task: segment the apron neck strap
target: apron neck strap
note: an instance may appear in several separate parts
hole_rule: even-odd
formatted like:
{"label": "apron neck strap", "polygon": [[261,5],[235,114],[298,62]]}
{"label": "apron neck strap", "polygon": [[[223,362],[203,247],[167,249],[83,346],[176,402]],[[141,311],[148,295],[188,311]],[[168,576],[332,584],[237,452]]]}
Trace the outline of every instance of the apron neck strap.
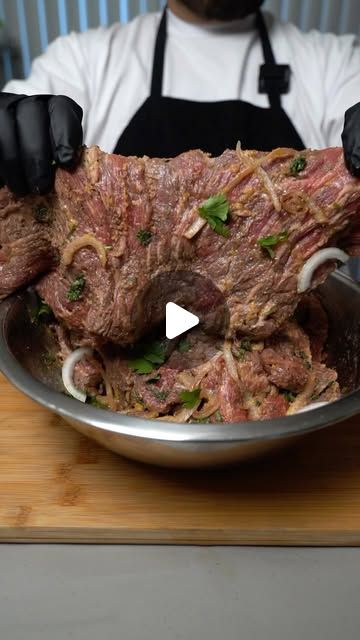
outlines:
{"label": "apron neck strap", "polygon": [[267,64],[276,64],[274,55],[268,33],[267,27],[265,22],[264,17],[261,11],[257,11],[256,16],[256,25],[260,38],[263,52],[264,62]]}
{"label": "apron neck strap", "polygon": [[167,35],[167,11],[165,6],[158,29],[155,46],[152,72],[151,91],[151,97],[161,97],[162,93],[164,59]]}
{"label": "apron neck strap", "polygon": [[[271,44],[266,24],[262,13],[259,9],[256,14],[256,25],[260,38],[263,52],[264,64],[260,67],[259,84],[259,92],[263,93],[267,93],[271,108],[281,108],[281,93],[288,91],[288,76],[290,72],[288,65],[277,65]],[[281,83],[284,79],[284,83],[285,90],[282,90]],[[285,74],[286,78],[282,78]]]}
{"label": "apron neck strap", "polygon": [[[277,65],[275,59],[264,18],[261,11],[258,11],[256,15],[256,26],[260,37],[265,64],[261,67],[260,78],[260,91],[268,94],[270,104],[272,108],[281,108],[281,94],[282,92],[277,84],[272,82],[271,72],[276,74],[276,69],[280,69],[286,65]],[[154,51],[151,86],[151,97],[162,97],[163,74],[165,53],[167,34],[167,11],[165,6],[158,29]],[[268,83],[266,77],[264,84],[265,90],[261,89],[262,73],[263,69],[265,72],[270,70],[270,77]]]}

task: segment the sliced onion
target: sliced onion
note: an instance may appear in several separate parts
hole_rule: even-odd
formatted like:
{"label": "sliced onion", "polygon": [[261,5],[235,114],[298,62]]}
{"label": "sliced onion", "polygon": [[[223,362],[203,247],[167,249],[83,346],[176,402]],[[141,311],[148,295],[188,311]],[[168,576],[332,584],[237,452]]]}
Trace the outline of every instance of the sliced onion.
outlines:
{"label": "sliced onion", "polygon": [[311,369],[309,373],[308,379],[304,389],[297,396],[293,403],[291,403],[287,411],[287,415],[292,415],[298,413],[303,407],[308,406],[307,404],[313,395],[316,381],[314,369]]}
{"label": "sliced onion", "polygon": [[277,212],[281,212],[281,205],[278,197],[273,183],[266,171],[260,166],[258,166],[256,171],[259,177],[262,182],[264,187],[271,199],[274,207]]}
{"label": "sliced onion", "polygon": [[104,268],[106,265],[107,259],[107,255],[106,250],[104,244],[95,237],[88,233],[76,238],[69,243],[64,249],[62,259],[65,266],[69,266],[72,262],[76,252],[85,247],[90,246],[95,249],[99,257],[101,263]]}
{"label": "sliced onion", "polygon": [[215,413],[219,409],[220,405],[220,399],[216,393],[214,396],[206,401],[201,409],[197,410],[192,414],[195,419],[203,419],[208,417]]}
{"label": "sliced onion", "polygon": [[[239,140],[236,146],[236,153],[239,159],[246,164],[247,168],[245,171],[250,173],[254,172],[262,183],[270,198],[276,211],[281,212],[281,204],[277,195],[274,184],[265,170],[261,165],[267,157],[256,160],[242,153]],[[231,183],[231,188],[236,185]],[[238,180],[239,176],[238,176],[234,180]]]}
{"label": "sliced onion", "polygon": [[239,377],[237,368],[235,360],[231,350],[231,342],[227,340],[224,345],[223,354],[224,352],[224,358],[227,370],[233,380],[238,383],[239,381]]}
{"label": "sliced onion", "polygon": [[206,362],[193,368],[192,370],[193,378],[193,386],[198,387],[201,382],[206,375],[210,372],[217,361],[223,354],[222,351],[219,351]]}
{"label": "sliced onion", "polygon": [[309,203],[307,198],[301,193],[297,192],[293,192],[286,195],[282,198],[282,209],[291,214],[295,214],[304,213],[308,212],[309,208]]}
{"label": "sliced onion", "polygon": [[302,293],[310,288],[313,275],[317,268],[324,263],[330,260],[335,260],[346,263],[349,258],[349,255],[343,251],[334,247],[322,249],[313,254],[304,264],[298,276],[298,292]]}
{"label": "sliced onion", "polygon": [[194,383],[194,378],[192,374],[188,371],[181,371],[177,376],[177,381],[178,383],[186,388],[190,388],[198,386]]}
{"label": "sliced onion", "polygon": [[196,410],[200,402],[200,399],[198,404],[194,407],[190,409],[184,408],[181,409],[174,414],[172,415],[168,415],[159,417],[158,420],[163,421],[180,423],[184,423],[188,421]]}
{"label": "sliced onion", "polygon": [[188,228],[183,234],[187,239],[192,239],[207,223],[205,219],[198,216],[195,220]]}
{"label": "sliced onion", "polygon": [[328,404],[330,403],[328,402],[323,401],[321,402],[314,402],[307,405],[297,411],[296,413],[301,413],[315,409],[319,408]]}
{"label": "sliced onion", "polygon": [[74,351],[68,356],[64,362],[62,369],[62,378],[64,386],[68,393],[76,399],[84,403],[86,402],[87,394],[81,391],[76,388],[73,382],[73,374],[75,366],[84,356],[90,356],[93,354],[93,350],[89,348],[79,348]]}

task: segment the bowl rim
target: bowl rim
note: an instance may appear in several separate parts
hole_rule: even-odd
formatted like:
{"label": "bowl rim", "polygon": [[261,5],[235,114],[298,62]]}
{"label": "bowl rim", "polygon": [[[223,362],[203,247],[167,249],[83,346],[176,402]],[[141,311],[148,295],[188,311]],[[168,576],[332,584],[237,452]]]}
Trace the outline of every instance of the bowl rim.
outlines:
{"label": "bowl rim", "polygon": [[[303,413],[260,421],[229,423],[175,423],[120,414],[82,403],[48,387],[43,383],[35,379],[19,362],[11,351],[7,338],[8,319],[13,306],[22,296],[21,291],[0,303],[0,370],[10,382],[22,392],[36,402],[67,420],[75,420],[97,429],[120,435],[148,440],[191,443],[233,443],[262,441],[301,435],[349,418],[360,412],[360,389],[328,405]],[[347,274],[337,272],[330,277],[345,281],[359,296],[360,288]]]}

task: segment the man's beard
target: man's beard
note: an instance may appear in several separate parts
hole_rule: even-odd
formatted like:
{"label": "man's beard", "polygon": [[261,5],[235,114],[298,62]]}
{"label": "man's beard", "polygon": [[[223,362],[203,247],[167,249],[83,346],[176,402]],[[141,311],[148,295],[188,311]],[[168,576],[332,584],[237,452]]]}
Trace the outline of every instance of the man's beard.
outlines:
{"label": "man's beard", "polygon": [[196,14],[209,20],[229,21],[231,20],[243,18],[252,13],[253,13],[260,7],[264,0],[181,0],[183,4]]}

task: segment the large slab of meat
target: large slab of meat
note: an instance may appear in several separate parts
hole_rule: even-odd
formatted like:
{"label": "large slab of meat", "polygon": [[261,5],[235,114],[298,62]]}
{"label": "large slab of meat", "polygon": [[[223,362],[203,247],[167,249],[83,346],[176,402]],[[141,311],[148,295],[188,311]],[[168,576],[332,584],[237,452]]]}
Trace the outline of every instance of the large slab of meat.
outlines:
{"label": "large slab of meat", "polygon": [[[327,318],[316,296],[298,293],[299,275],[308,259],[322,248],[338,246],[356,255],[360,244],[360,181],[351,177],[344,166],[342,149],[297,152],[290,149],[277,149],[270,153],[227,151],[216,159],[194,150],[171,160],[113,156],[92,148],[84,151],[80,165],[74,172],[57,171],[55,192],[47,197],[31,196],[18,200],[6,189],[0,190],[0,299],[33,281],[41,297],[54,311],[62,361],[78,346],[89,345],[95,348],[92,356],[75,365],[74,383],[94,400],[114,410],[138,415],[175,420],[242,421],[268,418],[293,413],[312,402],[336,400],[340,394],[336,372],[326,366]],[[163,344],[149,365],[147,358],[134,359],[133,343],[146,340],[164,314],[165,303],[170,300],[188,308],[189,293],[201,301],[211,297],[214,289],[197,291],[191,276],[202,276],[226,301],[229,323],[225,334],[210,335],[199,328],[189,333],[185,350],[179,341]],[[315,288],[335,265],[335,261],[321,265],[313,274],[310,288]],[[219,216],[214,215],[214,198],[217,203]]]}
{"label": "large slab of meat", "polygon": [[[226,151],[218,158],[212,158],[200,151],[192,151],[170,160],[114,156],[93,148],[84,151],[80,167],[72,173],[58,169],[55,193],[47,197],[29,197],[18,200],[4,188],[0,193],[0,298],[36,279],[38,292],[54,311],[56,317],[79,336],[79,342],[130,344],[149,331],[151,320],[141,304],[142,297],[157,274],[168,272],[161,294],[163,301],[171,287],[174,272],[185,270],[206,276],[219,288],[227,302],[230,318],[229,337],[238,333],[255,338],[269,337],[292,315],[298,303],[297,278],[304,263],[317,249],[338,244],[356,253],[360,213],[360,183],[347,172],[343,162],[342,150],[337,148],[311,151],[297,152],[290,149],[278,149],[270,153]],[[218,234],[198,210],[209,197],[222,193],[230,205],[225,235]],[[282,239],[268,251],[258,241],[271,236]],[[324,277],[326,270],[320,268],[314,279],[314,285]],[[154,291],[153,312],[156,308],[159,291]],[[177,303],[182,304],[182,292],[179,286]]]}

